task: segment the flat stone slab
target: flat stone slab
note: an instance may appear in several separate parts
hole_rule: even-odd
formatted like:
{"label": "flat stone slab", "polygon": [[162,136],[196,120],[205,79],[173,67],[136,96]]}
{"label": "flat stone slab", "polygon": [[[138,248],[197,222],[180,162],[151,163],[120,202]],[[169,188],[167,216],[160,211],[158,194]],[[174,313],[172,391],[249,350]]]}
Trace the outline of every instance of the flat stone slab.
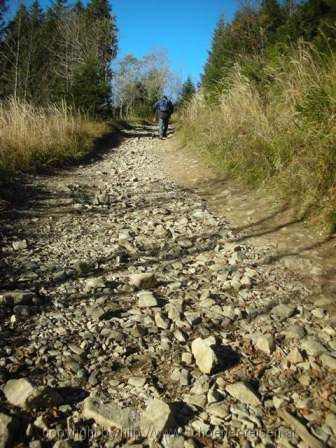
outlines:
{"label": "flat stone slab", "polygon": [[114,427],[122,430],[135,429],[138,427],[137,415],[136,411],[130,408],[121,408],[117,403],[110,403],[104,404],[100,399],[89,397],[84,400],[82,412],[83,419],[93,419],[100,427],[107,428]]}
{"label": "flat stone slab", "polygon": [[162,437],[167,430],[172,429],[176,426],[176,423],[170,406],[166,403],[157,399],[153,399],[148,405],[146,409],[141,418],[140,427],[142,432],[142,436],[151,439],[158,439]]}
{"label": "flat stone slab", "polygon": [[138,298],[138,306],[141,308],[154,307],[158,306],[158,304],[157,300],[154,296],[152,292],[148,291],[141,291],[137,294]]}
{"label": "flat stone slab", "polygon": [[252,389],[243,382],[236,382],[238,383],[231,384],[227,386],[226,387],[226,391],[234,398],[243,403],[254,406],[258,406],[262,404],[260,400]]}

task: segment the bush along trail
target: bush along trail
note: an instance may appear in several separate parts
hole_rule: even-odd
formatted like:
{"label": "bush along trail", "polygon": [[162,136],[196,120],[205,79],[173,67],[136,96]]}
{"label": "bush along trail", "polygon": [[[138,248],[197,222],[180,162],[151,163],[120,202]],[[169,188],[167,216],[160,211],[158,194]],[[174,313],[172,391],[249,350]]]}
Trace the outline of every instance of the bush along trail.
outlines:
{"label": "bush along trail", "polygon": [[151,138],[152,128],[137,127],[119,147],[103,154],[101,159],[51,177],[30,177],[31,201],[2,219],[0,379],[1,383],[0,446],[59,447],[83,446],[102,447],[134,446],[193,447],[201,446],[280,447],[336,447],[336,360],[335,321],[303,286],[285,270],[262,263],[268,253],[237,242],[239,235],[232,232],[225,221],[211,214],[197,195],[180,187],[167,177],[161,157],[167,143]]}

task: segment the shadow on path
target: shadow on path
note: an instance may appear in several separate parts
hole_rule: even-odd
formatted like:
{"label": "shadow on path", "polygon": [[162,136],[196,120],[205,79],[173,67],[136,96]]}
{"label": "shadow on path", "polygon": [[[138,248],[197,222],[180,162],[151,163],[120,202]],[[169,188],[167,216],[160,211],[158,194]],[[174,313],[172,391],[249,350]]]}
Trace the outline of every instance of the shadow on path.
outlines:
{"label": "shadow on path", "polygon": [[41,183],[36,181],[37,176],[42,178],[47,177],[57,176],[63,173],[71,172],[81,166],[89,165],[103,159],[106,154],[112,151],[116,148],[125,140],[125,135],[118,129],[104,135],[100,138],[94,141],[92,150],[79,159],[66,162],[59,165],[40,168],[35,174],[27,173],[22,173],[18,175],[11,181],[5,184],[0,185],[0,196],[2,203],[0,201],[0,219],[4,217],[12,214],[21,209],[29,210],[33,203],[47,198],[54,194],[49,191]]}

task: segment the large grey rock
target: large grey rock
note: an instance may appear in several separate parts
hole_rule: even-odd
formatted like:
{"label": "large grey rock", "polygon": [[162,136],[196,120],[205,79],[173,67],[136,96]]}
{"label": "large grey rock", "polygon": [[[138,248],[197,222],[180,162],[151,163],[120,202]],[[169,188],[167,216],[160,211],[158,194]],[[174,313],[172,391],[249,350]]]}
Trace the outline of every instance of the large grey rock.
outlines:
{"label": "large grey rock", "polygon": [[3,391],[7,400],[13,405],[22,408],[26,408],[29,397],[33,395],[35,391],[33,385],[29,381],[24,378],[19,379],[10,380],[4,385]]}
{"label": "large grey rock", "polygon": [[296,305],[280,304],[274,307],[273,307],[271,311],[271,315],[272,315],[281,321],[291,317],[295,314],[296,309]]}
{"label": "large grey rock", "polygon": [[13,405],[25,409],[30,409],[34,408],[39,409],[43,409],[48,408],[62,404],[63,399],[57,391],[49,387],[40,387],[36,388],[25,378],[10,380],[4,385],[3,391],[7,400]]}
{"label": "large grey rock", "polygon": [[130,285],[134,286],[139,289],[148,289],[154,287],[156,284],[156,279],[154,274],[152,273],[140,273],[138,274],[133,274],[129,275],[129,281]]}
{"label": "large grey rock", "polygon": [[196,363],[201,372],[206,374],[210,374],[218,362],[218,360],[215,351],[211,347],[213,341],[208,339],[197,338],[192,342],[191,346],[192,354],[194,355]]}
{"label": "large grey rock", "polygon": [[157,439],[161,438],[165,431],[172,429],[176,426],[176,423],[170,406],[166,403],[157,399],[153,399],[148,405],[140,420],[140,426],[143,436],[152,439]]}
{"label": "large grey rock", "polygon": [[226,386],[226,391],[233,397],[241,402],[249,405],[256,406],[261,405],[261,401],[260,400],[252,389],[247,385],[243,382],[236,382],[238,383],[231,384]]}
{"label": "large grey rock", "polygon": [[206,404],[207,399],[207,395],[205,393],[203,394],[187,394],[183,396],[183,400],[188,404],[193,405],[191,406],[196,406],[203,409]]}
{"label": "large grey rock", "polygon": [[299,340],[303,338],[305,336],[306,332],[303,326],[297,325],[292,325],[288,327],[281,333],[285,335],[286,339],[295,339]]}
{"label": "large grey rock", "polygon": [[100,399],[89,397],[85,399],[83,404],[82,415],[84,419],[92,419],[100,426],[104,428],[109,428],[113,427],[124,430],[132,428],[136,429],[137,427],[138,420],[136,412],[130,408],[122,408],[114,403],[110,403],[104,404]]}
{"label": "large grey rock", "polygon": [[301,349],[305,351],[309,356],[317,356],[326,351],[325,347],[316,339],[313,337],[308,337],[301,341],[301,346],[300,344]]}

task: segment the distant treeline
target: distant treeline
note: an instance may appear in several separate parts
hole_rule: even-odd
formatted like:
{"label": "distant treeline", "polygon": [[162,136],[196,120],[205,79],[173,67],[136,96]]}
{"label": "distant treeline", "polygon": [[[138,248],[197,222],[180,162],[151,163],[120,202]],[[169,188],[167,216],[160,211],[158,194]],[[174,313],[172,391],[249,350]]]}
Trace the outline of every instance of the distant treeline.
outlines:
{"label": "distant treeline", "polygon": [[46,10],[42,9],[38,0],[34,1],[29,9],[21,2],[13,17],[6,21],[7,0],[0,0],[0,100],[12,97],[39,105],[47,105],[63,100],[77,108],[94,113],[101,113],[109,111],[111,104],[111,62],[117,51],[117,32],[114,18],[108,0],[90,0],[86,7],[79,1],[73,6],[68,6],[65,0],[54,0]]}

